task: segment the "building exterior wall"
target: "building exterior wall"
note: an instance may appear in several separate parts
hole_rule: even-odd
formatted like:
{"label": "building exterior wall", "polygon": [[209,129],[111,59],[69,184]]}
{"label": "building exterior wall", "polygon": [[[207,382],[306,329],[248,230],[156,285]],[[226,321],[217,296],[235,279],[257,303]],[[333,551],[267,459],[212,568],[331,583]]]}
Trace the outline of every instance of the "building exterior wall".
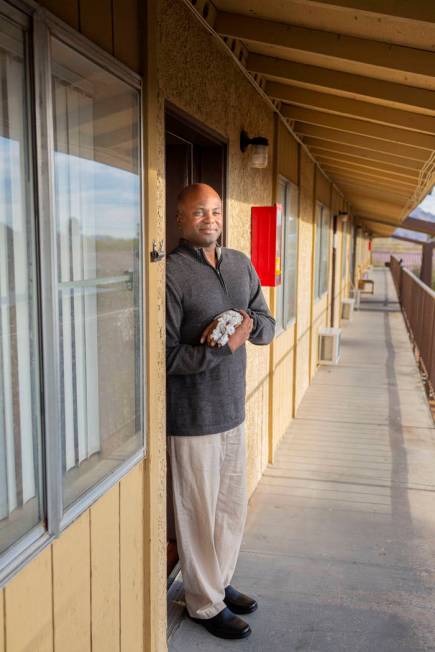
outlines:
{"label": "building exterior wall", "polygon": [[[121,652],[164,651],[166,644],[166,560],[162,552],[166,547],[165,489],[166,485],[165,444],[164,269],[163,265],[150,265],[145,255],[146,305],[147,357],[148,395],[145,401],[148,406],[147,423],[147,457],[87,510],[50,545],[13,578],[0,593],[0,652],[86,651]],[[156,85],[155,80],[157,45],[155,29],[149,28],[148,38],[146,24],[152,25],[156,23],[155,3],[148,3],[148,21],[141,4],[134,0],[85,2],[43,0],[42,5],[63,21],[140,74],[146,74],[147,86],[144,90],[144,158],[145,222],[144,235],[146,242],[163,239],[165,231],[164,207],[156,201],[158,181],[155,172],[156,149],[163,147],[154,137]],[[146,58],[142,56],[142,49],[148,39],[148,50]]]}
{"label": "building exterior wall", "polygon": [[[296,319],[287,329],[280,331],[278,328],[276,337],[270,347],[270,407],[269,430],[269,462],[273,462],[275,453],[279,442],[289,426],[294,414],[294,393],[295,385],[294,381],[295,347]],[[275,115],[275,142],[276,150],[273,162],[274,194],[274,201],[276,201],[278,177],[282,177],[299,187],[299,147],[297,141],[279,119]],[[275,316],[277,291],[274,287],[271,291],[271,300]]]}
{"label": "building exterior wall", "polygon": [[[146,14],[137,0],[100,0],[90,3],[83,0],[43,0],[46,8],[146,78],[144,125],[145,252],[150,249],[149,242],[165,238],[164,115],[166,100],[222,135],[228,143],[227,214],[227,245],[250,254],[250,206],[274,203],[278,173],[299,187],[299,211],[296,319],[269,347],[248,346],[247,402],[247,454],[249,494],[253,492],[268,462],[272,457],[317,369],[318,329],[328,323],[330,292],[314,302],[313,284],[315,227],[314,216],[316,199],[331,208],[331,184],[239,70],[237,66],[180,0],[149,1]],[[0,639],[0,652],[80,651],[107,652],[164,652],[166,645],[166,485],[164,264],[151,264],[145,256],[146,297],[147,401],[147,456],[6,585],[0,594]],[[250,134],[266,136],[270,143],[270,161],[276,161],[261,171],[249,168],[247,157],[238,148],[241,128]],[[363,271],[369,263],[368,244],[359,233],[356,265]],[[338,257],[336,287],[339,301],[343,293],[340,261]],[[275,290],[264,288],[265,297],[274,311]],[[338,196],[332,200],[332,208],[342,205]]]}
{"label": "building exterior wall", "polygon": [[[228,140],[227,195],[227,246],[240,250],[250,256],[250,208],[254,205],[270,205],[273,200],[273,172],[271,164],[265,169],[253,169],[249,167],[248,156],[240,151],[239,141],[241,128],[251,135],[262,135],[269,139],[273,156],[274,124],[273,113],[222,48],[213,40],[183,3],[163,0],[160,5],[159,112],[157,127],[160,139],[164,140],[163,122],[164,116],[164,99],[169,101],[195,119],[211,128]],[[268,347],[255,347],[248,344],[247,403],[246,421],[249,491],[253,491],[267,463],[268,458],[269,354]],[[160,157],[158,173],[162,191],[160,200],[164,206],[164,159]],[[265,288],[266,299],[270,301],[270,292]]]}
{"label": "building exterior wall", "polygon": [[144,581],[144,518],[144,462],[142,462],[83,514],[55,541],[22,570],[3,590],[1,599],[4,603],[1,613],[4,618],[5,648],[8,652],[50,652],[55,649],[64,652],[94,650],[134,652],[144,650],[144,612],[150,607],[145,604]]}
{"label": "building exterior wall", "polygon": [[[342,228],[342,220],[337,218],[337,225],[335,239],[336,252],[335,267],[334,294],[332,298],[332,278],[333,276],[331,268],[330,281],[330,294],[329,317],[331,316],[332,302],[334,306],[333,314],[334,316],[334,326],[339,326],[341,317],[340,311],[341,305],[341,264],[342,242],[342,237],[343,233]],[[331,228],[332,230],[333,216],[338,214],[342,210],[343,202],[342,198],[333,188],[331,195]],[[332,265],[332,247],[331,249],[331,267]],[[329,323],[331,323],[331,319],[329,319]]]}
{"label": "building exterior wall", "polygon": [[304,150],[300,147],[299,189],[300,195],[298,261],[297,317],[296,325],[297,331],[297,349],[295,387],[295,409],[296,411],[310,382],[311,376],[313,285],[314,231],[314,208],[315,176],[316,170],[315,165]]}
{"label": "building exterior wall", "polygon": [[141,32],[146,14],[137,0],[98,0],[91,2],[84,0],[41,0],[40,5],[47,9],[60,19],[138,73],[142,73],[144,69],[142,51],[144,41],[141,37]]}
{"label": "building exterior wall", "polygon": [[[331,281],[332,243],[332,222],[331,199],[331,184],[320,170],[316,167],[315,174],[315,180],[314,203],[313,209],[315,212],[315,202],[321,202],[329,210],[330,216],[329,243],[328,280],[328,289],[321,297],[316,299],[314,296],[314,285],[313,283],[312,298],[313,305],[312,310],[311,341],[310,380],[316,373],[318,362],[318,357],[319,329],[328,325],[328,318],[330,311]],[[314,222],[313,235],[313,252],[312,265],[313,275],[315,270],[314,249],[314,245],[317,229]]]}

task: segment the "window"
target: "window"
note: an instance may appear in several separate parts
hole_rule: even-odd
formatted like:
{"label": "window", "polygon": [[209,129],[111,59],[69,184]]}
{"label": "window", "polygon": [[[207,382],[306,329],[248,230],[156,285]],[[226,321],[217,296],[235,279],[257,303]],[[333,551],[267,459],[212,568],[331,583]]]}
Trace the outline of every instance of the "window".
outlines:
{"label": "window", "polygon": [[0,233],[0,554],[42,520],[41,464],[40,453],[41,447],[39,414],[38,339],[36,312],[35,230],[33,204],[31,146],[29,130],[29,112],[27,51],[25,33],[20,27],[1,21],[0,26]]}
{"label": "window", "polygon": [[328,209],[318,202],[316,206],[315,233],[315,274],[314,293],[316,299],[320,298],[328,289],[329,248],[330,217]]}
{"label": "window", "polygon": [[139,323],[137,282],[139,277],[139,166],[137,141],[139,112],[137,92],[56,39],[51,40],[53,78],[52,87],[54,131],[54,207],[58,266],[59,371],[61,388],[61,423],[65,505],[69,504],[140,445],[140,411],[136,393]]}
{"label": "window", "polygon": [[298,188],[280,176],[278,180],[278,188],[277,199],[278,203],[282,205],[283,210],[282,267],[282,284],[277,288],[276,297],[277,304],[276,315],[277,327],[285,330],[296,316],[296,293],[297,271],[298,227]]}
{"label": "window", "polygon": [[342,248],[341,275],[343,279],[346,277],[347,265],[348,248],[349,238],[349,231],[350,223],[346,222],[342,224]]}
{"label": "window", "polygon": [[[0,581],[6,577],[15,558],[25,556],[29,533],[43,545],[143,456],[142,341],[140,95],[140,80],[109,56],[88,45],[85,39],[36,18],[35,26],[18,12],[0,4],[0,366],[0,555]],[[29,75],[32,54],[34,58],[35,76]],[[34,168],[38,192],[34,194],[32,174]],[[34,41],[34,54],[27,45]],[[35,124],[28,117],[36,114]]]}

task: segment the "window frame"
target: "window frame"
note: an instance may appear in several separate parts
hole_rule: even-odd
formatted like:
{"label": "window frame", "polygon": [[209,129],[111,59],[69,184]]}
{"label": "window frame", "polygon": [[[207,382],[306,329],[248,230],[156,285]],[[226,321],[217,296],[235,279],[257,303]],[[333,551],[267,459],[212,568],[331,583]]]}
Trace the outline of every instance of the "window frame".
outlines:
{"label": "window frame", "polygon": [[349,237],[350,233],[349,230],[350,222],[344,222],[342,226],[342,249],[341,256],[342,254],[341,266],[341,279],[345,281],[347,277],[348,273],[348,269],[347,254],[349,246]]}
{"label": "window frame", "polygon": [[[331,220],[330,211],[328,207],[320,201],[316,201],[315,206],[315,218],[314,269],[314,284],[313,291],[315,304],[321,300],[328,292],[328,282],[330,262],[330,244],[331,236],[330,232],[331,228]],[[322,277],[322,261],[326,248],[326,271],[324,280]],[[327,221],[327,238],[324,237],[325,231],[325,225]],[[324,288],[322,291],[321,283],[322,279],[324,282]],[[320,208],[319,219],[317,212]]]}
{"label": "window frame", "polygon": [[[147,363],[145,343],[147,335],[147,325],[145,315],[145,250],[143,112],[143,86],[142,77],[47,11],[26,0],[0,0],[0,17],[11,20],[25,31],[27,44],[26,67],[29,94],[32,167],[34,172],[33,195],[35,222],[35,266],[37,277],[37,317],[41,419],[42,490],[42,521],[0,554],[0,589],[7,582],[81,514],[112,487],[146,456],[148,441],[148,406],[145,400],[145,388],[147,384]],[[60,406],[58,318],[57,280],[56,269],[57,255],[55,234],[53,137],[54,128],[52,106],[52,66],[50,54],[50,40],[53,36],[57,39],[136,90],[138,94],[139,190],[139,271],[138,288],[140,381],[141,447],[106,476],[89,488],[67,508],[63,508],[63,483],[61,445],[59,433]]]}
{"label": "window frame", "polygon": [[[297,298],[298,276],[299,244],[299,187],[283,175],[278,175],[277,184],[277,190],[280,184],[284,184],[285,190],[285,206],[282,206],[283,216],[281,247],[282,273],[282,281],[276,294],[276,306],[277,336],[286,331],[295,323],[297,316]],[[288,301],[286,301],[286,285],[285,281],[286,277],[285,273],[287,261],[286,241],[287,225],[286,214],[287,216],[287,208],[290,209],[292,192],[297,194],[297,214],[294,216],[296,221],[296,249],[295,256],[296,260],[295,269],[295,298],[294,313],[286,322],[285,318]],[[278,301],[279,303],[279,313],[278,310]]]}

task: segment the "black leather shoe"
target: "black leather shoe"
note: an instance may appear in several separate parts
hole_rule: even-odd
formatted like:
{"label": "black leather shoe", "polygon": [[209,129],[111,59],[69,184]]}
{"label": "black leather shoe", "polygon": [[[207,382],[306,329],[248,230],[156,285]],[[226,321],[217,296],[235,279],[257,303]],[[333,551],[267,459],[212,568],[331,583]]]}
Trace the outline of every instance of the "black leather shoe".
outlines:
{"label": "black leather shoe", "polygon": [[194,621],[202,625],[214,636],[225,639],[240,639],[245,638],[250,635],[252,630],[249,625],[226,607],[214,617],[208,619],[190,618]]}
{"label": "black leather shoe", "polygon": [[230,585],[225,588],[225,595],[224,602],[234,614],[248,614],[254,612],[258,607],[257,601],[238,591]]}

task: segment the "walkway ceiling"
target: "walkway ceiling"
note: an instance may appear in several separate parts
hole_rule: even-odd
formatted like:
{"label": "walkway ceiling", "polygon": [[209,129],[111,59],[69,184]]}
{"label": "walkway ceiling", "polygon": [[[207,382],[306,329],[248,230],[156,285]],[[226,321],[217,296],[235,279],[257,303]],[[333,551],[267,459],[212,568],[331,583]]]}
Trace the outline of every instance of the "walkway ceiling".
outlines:
{"label": "walkway ceiling", "polygon": [[[211,24],[275,103],[281,114],[309,149],[322,168],[351,203],[354,214],[376,235],[389,236],[434,184],[435,154],[435,1],[380,0],[214,0]],[[196,0],[193,4],[199,9],[208,0]]]}

